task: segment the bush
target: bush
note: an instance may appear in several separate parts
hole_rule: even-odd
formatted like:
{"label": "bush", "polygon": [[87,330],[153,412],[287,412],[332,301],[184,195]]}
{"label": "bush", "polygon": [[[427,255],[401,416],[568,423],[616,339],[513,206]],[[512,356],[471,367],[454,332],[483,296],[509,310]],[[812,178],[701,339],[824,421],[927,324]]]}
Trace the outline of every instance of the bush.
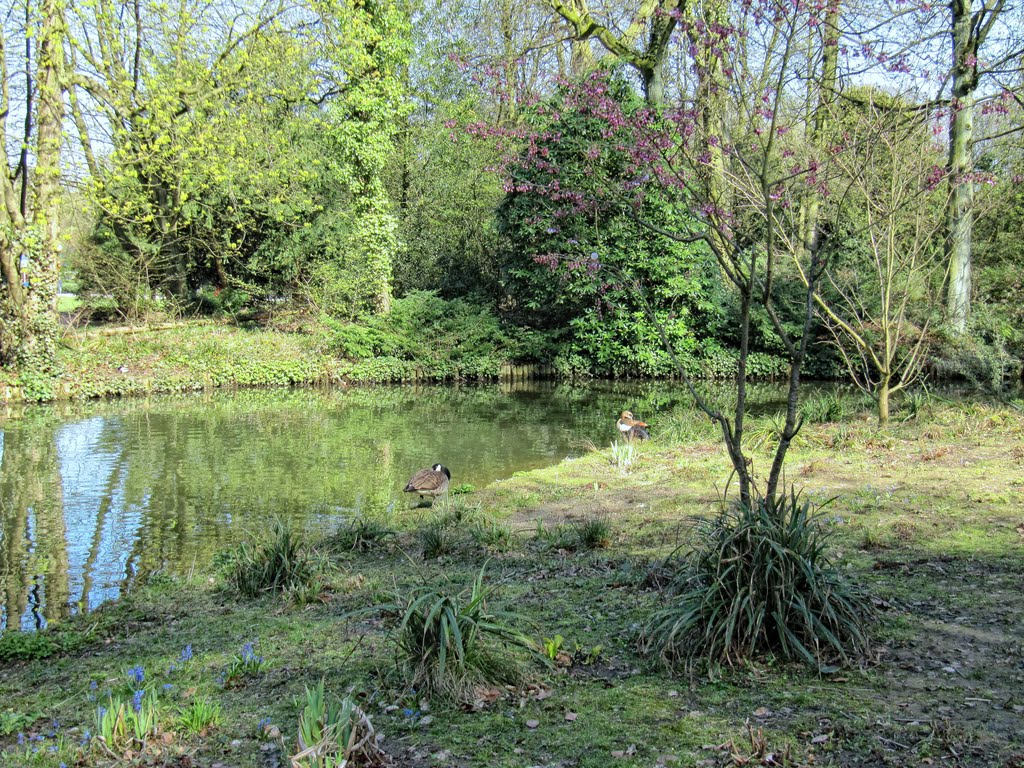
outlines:
{"label": "bush", "polygon": [[698,548],[672,563],[671,598],[648,621],[641,638],[641,649],[658,655],[669,665],[692,669],[699,659],[705,660],[712,674],[721,666],[756,655],[771,654],[782,660],[796,660],[819,665],[832,656],[846,660],[867,651],[870,643],[865,628],[871,605],[862,591],[846,585],[827,557],[826,536],[807,502],[802,502],[795,491],[772,498],[758,497],[750,507],[739,504],[726,506],[718,517],[703,524]]}
{"label": "bush", "polygon": [[483,584],[485,564],[469,589],[454,595],[427,586],[413,591],[388,608],[397,609],[403,615],[397,630],[397,655],[405,686],[427,695],[461,701],[469,699],[477,685],[515,683],[520,677],[516,662],[493,645],[530,647],[530,640],[512,626],[523,619],[515,613],[494,611],[487,606],[488,589]]}
{"label": "bush", "polygon": [[241,596],[254,597],[270,592],[290,591],[295,589],[312,587],[318,577],[307,549],[287,522],[275,519],[268,535],[242,542],[231,556],[227,576],[228,584]]}

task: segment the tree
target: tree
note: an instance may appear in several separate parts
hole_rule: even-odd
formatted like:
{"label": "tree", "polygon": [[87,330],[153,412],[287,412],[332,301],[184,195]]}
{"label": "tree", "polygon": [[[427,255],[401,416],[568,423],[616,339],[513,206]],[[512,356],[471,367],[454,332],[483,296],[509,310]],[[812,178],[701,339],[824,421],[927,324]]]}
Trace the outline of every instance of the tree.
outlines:
{"label": "tree", "polygon": [[[61,137],[64,112],[63,50],[65,37],[64,5],[60,0],[41,0],[36,6],[26,0],[24,29],[26,86],[24,108],[24,126],[18,163],[12,168],[8,161],[0,178],[3,206],[0,213],[0,272],[4,284],[0,298],[0,363],[46,374],[52,370],[55,360],[57,335],[56,308],[60,246],[58,212],[60,203]],[[0,64],[3,81],[0,97],[0,147],[8,148],[7,126],[11,113],[10,74],[5,29],[0,25]]]}
{"label": "tree", "polygon": [[[297,7],[244,7],[238,17],[224,18],[219,7],[192,2],[175,5],[126,1],[82,7],[72,51],[74,92],[71,106],[102,214],[101,227],[122,250],[151,271],[151,286],[181,297],[205,283],[281,294],[299,286],[340,280],[358,310],[387,310],[390,303],[392,260],[397,249],[396,224],[381,180],[400,110],[402,90],[397,72],[408,53],[407,18],[393,2],[363,3],[352,0],[311,0]],[[111,150],[105,159],[96,156],[94,135],[108,132]],[[99,109],[103,121],[89,120],[89,108]]]}
{"label": "tree", "polygon": [[836,156],[836,182],[844,191],[826,213],[832,234],[822,290],[815,296],[816,303],[855,384],[876,400],[879,425],[889,424],[890,397],[917,381],[925,361],[933,285],[942,273],[945,188],[936,174],[937,150],[931,145],[919,111],[902,99],[871,91],[854,95],[858,104],[833,122],[853,139],[850,150]]}
{"label": "tree", "polygon": [[[678,0],[643,0],[630,17],[622,33],[616,33],[615,17],[620,9],[613,9],[612,18],[602,24],[591,11],[586,0],[545,0],[549,5],[571,28],[577,45],[593,39],[597,39],[615,61],[623,62],[637,71],[642,79],[645,97],[652,106],[660,106],[666,101],[664,66],[681,11],[686,5]],[[577,69],[579,74],[585,74],[594,67],[588,49],[576,48],[586,53],[576,55],[576,59],[581,62]]]}
{"label": "tree", "polygon": [[[738,483],[741,501],[749,505],[754,495],[754,477],[743,443],[746,412],[746,383],[751,350],[751,322],[755,308],[763,312],[777,335],[789,361],[786,419],[764,487],[766,497],[776,497],[785,455],[799,429],[798,408],[801,367],[814,332],[814,299],[825,256],[821,226],[808,240],[806,222],[800,211],[810,198],[828,198],[837,154],[847,149],[804,141],[794,128],[801,116],[799,105],[811,93],[817,93],[815,110],[828,108],[829,90],[820,88],[822,56],[809,56],[832,4],[813,7],[763,0],[736,6],[731,24],[706,24],[695,30],[702,48],[722,65],[720,90],[723,115],[731,116],[722,135],[702,135],[701,105],[684,101],[670,108],[639,110],[630,116],[613,97],[604,75],[592,75],[575,95],[579,112],[604,123],[610,146],[621,147],[631,155],[626,174],[600,187],[630,216],[654,232],[680,243],[705,243],[738,299],[736,397],[730,416],[701,398],[678,357],[675,361],[699,407],[720,427]],[[583,214],[593,201],[580,191],[563,185],[559,173],[542,185],[515,174],[507,182],[520,190],[556,201],[563,217]],[[693,211],[697,215],[686,223],[663,227],[645,217],[644,202],[651,195],[664,196],[668,204]],[[801,259],[807,288],[789,308],[778,284],[780,266],[791,258]],[[571,142],[574,133],[548,127],[545,132]],[[707,149],[709,143],[720,147],[722,162],[717,164]],[[538,168],[548,162],[548,157],[535,153]],[[593,158],[595,170],[603,168],[602,155]],[[671,343],[664,337],[665,347],[674,355]],[[784,321],[787,315],[796,318],[796,324]],[[707,184],[709,172],[719,177]]]}

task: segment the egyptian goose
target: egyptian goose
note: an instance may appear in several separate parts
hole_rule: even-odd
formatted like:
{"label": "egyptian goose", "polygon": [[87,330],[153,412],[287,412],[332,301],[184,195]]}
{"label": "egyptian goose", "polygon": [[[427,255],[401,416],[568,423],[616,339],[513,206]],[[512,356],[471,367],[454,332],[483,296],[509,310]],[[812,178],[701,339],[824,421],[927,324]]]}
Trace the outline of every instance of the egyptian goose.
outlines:
{"label": "egyptian goose", "polygon": [[631,411],[623,411],[617,423],[617,427],[621,435],[628,440],[645,440],[649,438],[649,434],[646,428],[648,423],[635,419]]}

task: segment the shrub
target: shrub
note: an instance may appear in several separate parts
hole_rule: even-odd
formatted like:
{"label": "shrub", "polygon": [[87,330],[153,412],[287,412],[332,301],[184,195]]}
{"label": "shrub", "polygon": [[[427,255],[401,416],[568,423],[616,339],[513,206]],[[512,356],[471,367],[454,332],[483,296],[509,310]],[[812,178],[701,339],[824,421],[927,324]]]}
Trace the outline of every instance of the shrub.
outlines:
{"label": "shrub", "polygon": [[483,583],[485,564],[469,589],[454,594],[428,587],[420,588],[400,598],[395,606],[402,616],[397,632],[397,656],[405,685],[429,696],[466,701],[477,685],[513,683],[519,680],[519,670],[513,659],[493,645],[530,647],[531,643],[525,635],[512,627],[523,619],[515,613],[491,610],[487,604],[488,592]]}
{"label": "shrub", "polygon": [[705,660],[713,674],[720,666],[759,654],[773,654],[782,660],[796,660],[819,665],[829,656],[846,660],[869,649],[869,640],[865,628],[871,605],[862,592],[845,584],[825,553],[827,536],[812,513],[810,502],[802,502],[795,491],[773,498],[758,497],[752,505],[726,505],[718,517],[703,524],[697,549],[673,562],[675,574],[668,604],[653,613],[644,630],[640,643],[643,651],[658,654],[668,665],[692,668],[699,659]]}
{"label": "shrub", "polygon": [[427,560],[435,559],[451,552],[453,545],[452,536],[447,527],[436,523],[427,526],[419,531],[419,537],[422,559]]}
{"label": "shrub", "polygon": [[311,586],[318,577],[306,548],[298,535],[286,521],[274,520],[269,534],[262,538],[253,538],[240,544],[233,553],[227,576],[228,583],[237,593],[245,597],[255,597],[265,593],[291,590],[299,586]]}
{"label": "shrub", "polygon": [[375,766],[384,764],[383,757],[377,746],[373,727],[368,717],[356,703],[348,697],[340,699],[325,696],[324,682],[322,678],[315,689],[305,688],[305,702],[298,700],[296,704],[302,707],[299,719],[297,741],[299,751],[292,758],[292,765],[304,768],[341,768],[345,766]]}

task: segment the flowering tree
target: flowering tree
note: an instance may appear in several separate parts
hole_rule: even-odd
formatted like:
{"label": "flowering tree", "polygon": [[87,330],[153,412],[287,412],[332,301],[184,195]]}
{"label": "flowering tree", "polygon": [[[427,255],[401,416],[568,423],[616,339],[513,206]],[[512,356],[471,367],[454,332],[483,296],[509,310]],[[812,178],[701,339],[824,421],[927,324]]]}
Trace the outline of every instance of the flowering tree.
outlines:
{"label": "flowering tree", "polygon": [[[693,57],[698,82],[710,83],[715,98],[625,112],[621,100],[613,98],[606,75],[597,72],[578,84],[562,84],[567,111],[602,123],[601,141],[565,129],[557,119],[542,131],[510,133],[521,149],[504,167],[513,193],[542,197],[557,217],[590,216],[614,206],[669,242],[702,244],[738,300],[736,399],[730,414],[715,408],[699,396],[667,337],[663,340],[699,407],[720,427],[738,482],[741,501],[751,502],[755,477],[743,445],[752,314],[763,311],[790,359],[785,424],[766,479],[765,495],[776,495],[787,448],[799,430],[798,407],[800,368],[813,334],[815,297],[822,272],[826,232],[815,220],[808,224],[808,212],[830,198],[837,168],[836,159],[849,150],[846,141],[826,142],[827,105],[834,99],[835,59],[827,54],[838,11],[836,4],[756,0],[733,5],[729,19],[721,13],[714,22],[686,20],[678,10],[676,17],[698,54]],[[575,184],[551,163],[553,141],[593,160],[588,184]],[[667,226],[652,220],[645,207],[654,196],[695,215]],[[603,269],[600,262],[567,252],[564,260],[581,264],[611,282],[628,282],[640,292],[645,288],[628,272]],[[799,301],[787,303],[782,289],[798,278],[786,267],[796,259],[805,285]],[[622,151],[629,157],[613,178],[603,172],[611,155]],[[521,172],[524,161],[546,171],[544,177]],[[730,119],[707,119],[706,108]]]}

